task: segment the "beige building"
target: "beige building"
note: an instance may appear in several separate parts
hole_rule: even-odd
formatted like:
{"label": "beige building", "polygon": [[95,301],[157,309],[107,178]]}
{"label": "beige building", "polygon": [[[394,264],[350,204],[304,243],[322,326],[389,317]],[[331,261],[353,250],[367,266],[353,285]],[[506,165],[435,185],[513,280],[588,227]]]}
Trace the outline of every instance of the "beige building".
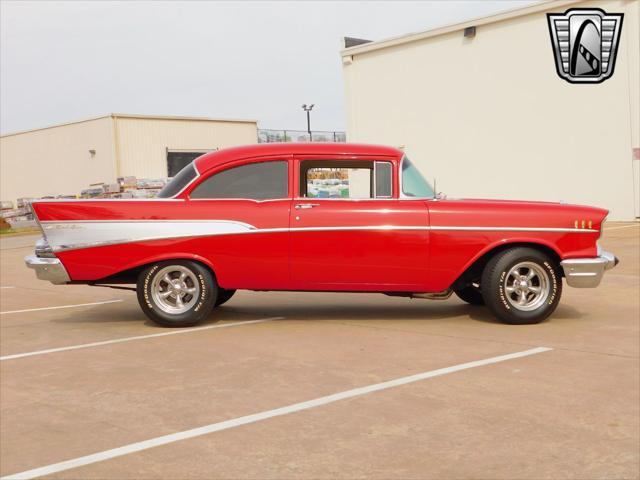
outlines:
{"label": "beige building", "polygon": [[112,114],[107,116],[0,136],[0,199],[14,201],[21,197],[38,197],[48,195],[76,194],[90,185],[98,182],[113,183],[120,176],[135,176],[139,178],[158,178],[171,176],[200,154],[220,148],[257,142],[257,120],[235,120],[183,117]]}
{"label": "beige building", "polygon": [[[564,0],[544,3],[464,23],[387,40],[364,43],[341,50],[346,92],[347,140],[401,146],[429,179],[436,178],[438,189],[453,197],[534,199],[596,205],[611,209],[610,218],[628,220],[640,216],[640,10],[638,0],[621,0],[582,2]],[[570,8],[599,8],[609,13],[624,13],[614,75],[601,84],[572,84],[560,78],[556,71],[546,13],[563,13]]]}

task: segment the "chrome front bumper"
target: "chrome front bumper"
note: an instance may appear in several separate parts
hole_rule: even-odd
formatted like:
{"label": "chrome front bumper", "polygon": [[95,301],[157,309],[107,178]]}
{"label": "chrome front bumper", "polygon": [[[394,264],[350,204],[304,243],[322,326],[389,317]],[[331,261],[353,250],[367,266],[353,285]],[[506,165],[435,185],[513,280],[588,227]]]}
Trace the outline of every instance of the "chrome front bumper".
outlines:
{"label": "chrome front bumper", "polygon": [[562,261],[561,265],[564,271],[567,284],[572,287],[583,288],[590,288],[597,287],[600,283],[605,271],[614,267],[620,262],[611,252],[601,251],[598,257],[592,258],[582,258],[570,259]]}
{"label": "chrome front bumper", "polygon": [[54,284],[65,284],[69,282],[70,278],[65,268],[58,258],[37,257],[36,255],[30,255],[25,257],[25,263],[27,267],[35,270],[38,279],[49,281]]}

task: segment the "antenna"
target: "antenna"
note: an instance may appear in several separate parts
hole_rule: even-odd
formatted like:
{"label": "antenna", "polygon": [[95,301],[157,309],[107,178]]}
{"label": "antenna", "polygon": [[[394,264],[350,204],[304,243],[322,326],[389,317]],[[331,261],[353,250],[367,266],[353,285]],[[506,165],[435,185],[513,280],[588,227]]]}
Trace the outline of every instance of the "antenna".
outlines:
{"label": "antenna", "polygon": [[433,181],[434,199],[437,199],[438,197],[437,189],[436,178],[434,177]]}

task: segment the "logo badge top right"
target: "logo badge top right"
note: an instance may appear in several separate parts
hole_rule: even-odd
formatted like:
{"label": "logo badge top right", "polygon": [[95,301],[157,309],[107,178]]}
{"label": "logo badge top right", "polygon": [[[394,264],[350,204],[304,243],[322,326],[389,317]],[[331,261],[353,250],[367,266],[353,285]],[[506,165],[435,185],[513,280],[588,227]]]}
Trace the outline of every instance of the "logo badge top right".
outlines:
{"label": "logo badge top right", "polygon": [[600,83],[611,77],[614,71],[617,51],[623,19],[623,14],[608,14],[600,9],[569,9],[563,14],[547,14],[549,27],[556,63],[556,69],[559,76],[571,83]]}

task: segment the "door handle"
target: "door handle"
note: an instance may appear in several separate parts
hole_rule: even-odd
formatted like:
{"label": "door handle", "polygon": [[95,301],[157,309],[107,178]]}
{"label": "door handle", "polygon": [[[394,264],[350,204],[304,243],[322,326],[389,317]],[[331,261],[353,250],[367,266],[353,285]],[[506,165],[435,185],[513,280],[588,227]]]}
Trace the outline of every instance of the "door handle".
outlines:
{"label": "door handle", "polygon": [[319,204],[315,203],[307,203],[303,204],[296,204],[294,208],[297,209],[310,209],[319,206]]}

